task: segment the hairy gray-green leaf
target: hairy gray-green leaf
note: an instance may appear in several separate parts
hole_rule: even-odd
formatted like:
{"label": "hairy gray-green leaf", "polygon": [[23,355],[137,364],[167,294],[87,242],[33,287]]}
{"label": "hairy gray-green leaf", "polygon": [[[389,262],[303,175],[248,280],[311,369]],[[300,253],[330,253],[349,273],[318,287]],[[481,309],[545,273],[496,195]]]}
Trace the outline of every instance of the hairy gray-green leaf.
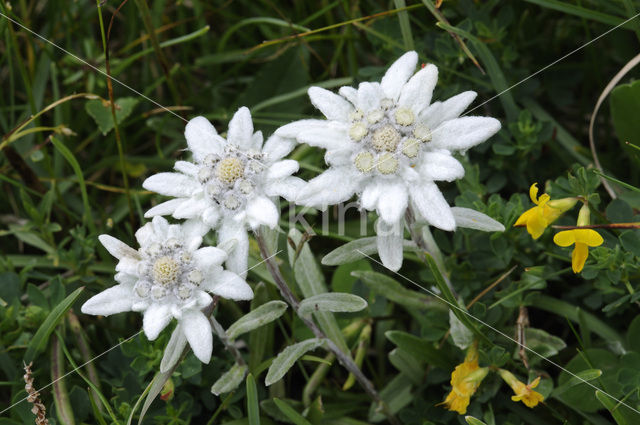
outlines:
{"label": "hairy gray-green leaf", "polygon": [[326,293],[317,295],[305,299],[300,302],[298,313],[304,316],[308,316],[317,311],[340,312],[354,312],[359,311],[367,307],[367,301],[356,295],[344,293]]}
{"label": "hairy gray-green leaf", "polygon": [[287,308],[287,304],[282,301],[270,301],[259,307],[242,317],[230,326],[226,332],[229,339],[233,340],[242,334],[258,328],[279,318]]}
{"label": "hairy gray-green leaf", "polygon": [[240,365],[236,363],[234,366],[225,373],[215,382],[211,388],[211,392],[216,396],[221,394],[230,392],[236,389],[242,382],[247,371],[247,365]]}
{"label": "hairy gray-green leaf", "polygon": [[265,381],[266,386],[271,385],[281,379],[300,357],[301,357],[306,353],[324,345],[325,341],[323,339],[313,338],[295,344],[288,347],[278,354],[269,368]]}
{"label": "hairy gray-green leaf", "polygon": [[[334,266],[352,262],[370,255],[377,254],[377,246],[376,241],[377,237],[365,237],[352,241],[348,242],[330,252],[322,258],[321,263],[324,265]],[[415,244],[411,241],[405,241],[403,243],[404,249],[408,248],[415,249]]]}
{"label": "hairy gray-green leaf", "polygon": [[[289,260],[293,268],[296,282],[302,293],[304,298],[308,298],[318,294],[327,293],[327,289],[322,272],[314,257],[309,245],[305,243],[296,259],[296,251],[289,245],[288,250]],[[314,316],[323,332],[345,353],[349,352],[348,346],[333,314],[329,312],[315,312]],[[288,235],[290,239],[296,246],[300,246],[302,239],[302,235],[297,229],[292,228]]]}
{"label": "hairy gray-green leaf", "polygon": [[455,315],[453,311],[449,310],[450,332],[455,345],[462,350],[464,350],[470,346],[473,341],[473,334]]}
{"label": "hairy gray-green leaf", "polygon": [[433,298],[422,293],[408,289],[394,279],[390,277],[380,273],[372,271],[355,271],[350,274],[360,279],[375,292],[396,303],[412,308],[416,308],[423,309],[428,306],[436,306],[443,304],[434,303]]}

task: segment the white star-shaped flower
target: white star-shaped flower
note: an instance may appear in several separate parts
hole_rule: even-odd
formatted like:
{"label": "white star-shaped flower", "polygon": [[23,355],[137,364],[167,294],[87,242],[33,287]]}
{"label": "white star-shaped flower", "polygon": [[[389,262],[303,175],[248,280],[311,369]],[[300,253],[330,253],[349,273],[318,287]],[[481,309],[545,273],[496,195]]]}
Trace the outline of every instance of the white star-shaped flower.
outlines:
{"label": "white star-shaped flower", "polygon": [[140,228],[135,235],[140,247],[137,251],[110,235],[99,235],[99,241],[117,260],[115,280],[119,283],[90,298],[81,308],[83,313],[104,316],[129,311],[144,312],[143,329],[149,340],[155,340],[174,317],[178,320],[178,337],[186,338],[196,356],[204,363],[209,363],[212,351],[212,331],[210,322],[200,310],[213,302],[209,293],[236,300],[248,300],[253,298],[253,293],[249,285],[235,273],[224,269],[221,265],[227,257],[227,252],[217,247],[200,247],[202,236],[207,230],[199,221],[191,220],[181,225],[171,225],[162,217],[154,217],[153,221]]}
{"label": "white star-shaped flower", "polygon": [[405,212],[410,203],[423,220],[440,229],[451,231],[458,226],[480,228],[484,230],[504,230],[503,226],[485,215],[470,209],[450,207],[437,186],[435,181],[451,181],[464,177],[464,167],[451,153],[462,152],[488,139],[500,129],[500,122],[494,118],[473,116],[459,117],[477,95],[473,92],[464,92],[445,101],[431,103],[432,93],[437,81],[437,68],[433,65],[427,65],[414,74],[418,59],[416,52],[408,52],[392,64],[380,82],[363,82],[357,87],[341,87],[339,95],[318,87],[309,88],[309,94],[312,104],[326,116],[326,120],[302,120],[280,127],[275,134],[284,138],[294,138],[303,143],[326,149],[325,160],[329,165],[328,169],[308,183],[299,193],[296,203],[323,209],[330,205],[345,201],[357,194],[364,209],[377,211],[380,218],[376,227],[378,251],[383,263],[392,270],[398,270],[403,262],[402,244]]}
{"label": "white star-shaped flower", "polygon": [[226,263],[228,268],[242,276],[246,276],[249,243],[247,229],[255,230],[262,224],[274,229],[278,223],[280,212],[271,198],[281,196],[288,200],[293,200],[304,182],[298,178],[290,176],[299,169],[298,161],[282,159],[295,147],[295,142],[274,135],[263,144],[263,137],[260,131],[254,133],[250,111],[243,106],[234,115],[230,122],[226,139],[220,136],[205,117],[197,117],[189,121],[185,130],[186,143],[193,154],[193,162],[177,161],[174,168],[179,172],[160,173],[145,179],[143,188],[174,198],[150,209],[144,216],[170,215],[178,219],[199,219],[211,229],[217,230],[219,245],[235,239],[235,248],[230,253]]}

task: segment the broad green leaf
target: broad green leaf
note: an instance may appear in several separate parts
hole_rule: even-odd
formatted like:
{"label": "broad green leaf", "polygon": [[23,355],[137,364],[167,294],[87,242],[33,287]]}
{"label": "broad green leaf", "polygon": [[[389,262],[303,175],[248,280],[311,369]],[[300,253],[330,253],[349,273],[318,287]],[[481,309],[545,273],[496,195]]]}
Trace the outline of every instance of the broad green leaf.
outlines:
{"label": "broad green leaf", "polygon": [[317,338],[313,338],[295,344],[288,347],[278,354],[269,368],[267,375],[265,379],[265,384],[269,386],[281,379],[300,357],[301,357],[306,353],[324,345],[325,341]]}
{"label": "broad green leaf", "polygon": [[[85,110],[95,121],[103,135],[106,135],[110,130],[114,128],[114,124],[110,105],[104,104],[102,100],[88,100],[85,105]],[[115,100],[116,109],[115,113],[117,122],[119,124],[127,118],[132,112],[139,100],[138,98],[130,97],[124,97],[119,99]]]}
{"label": "broad green leaf", "polygon": [[393,302],[412,308],[424,309],[424,308],[435,305],[433,298],[422,293],[408,289],[394,279],[384,274],[372,271],[355,271],[350,274],[360,279],[375,292],[382,295]]}
{"label": "broad green leaf", "polygon": [[242,382],[248,369],[247,365],[239,365],[236,363],[225,373],[215,382],[211,388],[211,392],[217,396],[221,394],[230,392],[236,389]]}
{"label": "broad green leaf", "polygon": [[448,370],[453,368],[453,361],[445,354],[436,348],[433,342],[426,341],[416,336],[410,334],[403,331],[392,330],[385,332],[385,337],[397,346],[413,356],[418,360],[423,360],[432,365]]}
{"label": "broad green leaf", "polygon": [[402,349],[397,347],[391,351],[388,355],[389,360],[392,365],[407,377],[415,384],[418,385],[422,382],[425,373],[424,362],[422,359],[418,359],[413,355]]}
{"label": "broad green leaf", "polygon": [[638,414],[627,407],[622,405],[600,390],[596,390],[595,395],[598,400],[611,414],[618,425],[631,425],[637,423],[637,418]]}
{"label": "broad green leaf", "polygon": [[273,401],[283,414],[295,424],[298,425],[313,425],[309,421],[297,412],[285,402],[277,398],[274,398]]}
{"label": "broad green leaf", "polygon": [[73,304],[85,287],[80,287],[73,292],[68,296],[51,311],[36,333],[30,341],[27,348],[24,358],[25,364],[33,361],[35,355],[46,346],[50,336],[53,331],[63,318],[66,313]]}
{"label": "broad green leaf", "polygon": [[615,131],[621,145],[626,154],[636,165],[640,163],[640,151],[626,145],[626,141],[640,147],[640,123],[635,112],[640,109],[640,81],[636,81],[630,84],[622,84],[613,89],[610,94],[610,98],[611,114]]}
{"label": "broad green leaf", "polygon": [[582,371],[575,374],[577,376],[572,376],[568,381],[554,389],[550,396],[551,397],[555,397],[559,396],[566,391],[570,389],[576,385],[584,383],[584,381],[590,381],[600,377],[602,375],[602,371],[598,369],[589,369]]}
{"label": "broad green leaf", "polygon": [[[381,398],[386,404],[391,414],[395,414],[403,408],[413,402],[416,393],[413,390],[413,386],[408,378],[401,374],[393,378],[379,393]],[[369,422],[375,423],[383,421],[386,418],[375,401],[370,407],[369,412]]]}
{"label": "broad green leaf", "polygon": [[270,301],[240,318],[228,328],[226,332],[229,339],[233,340],[240,335],[260,327],[277,319],[284,313],[287,308],[287,304],[282,301]]}
{"label": "broad green leaf", "polygon": [[549,357],[553,356],[566,347],[566,343],[560,338],[550,334],[542,329],[532,328],[525,328],[525,339],[528,347],[535,351],[544,357]]}
{"label": "broad green leaf", "polygon": [[324,293],[307,298],[301,301],[299,305],[299,313],[303,316],[308,316],[317,311],[338,312],[356,312],[365,309],[368,304],[364,299],[356,295],[344,293]]}
{"label": "broad green leaf", "polygon": [[260,425],[259,406],[257,389],[255,381],[252,374],[249,374],[246,379],[247,407],[247,413],[249,425]]}
{"label": "broad green leaf", "polygon": [[[327,293],[327,289],[322,271],[316,261],[308,244],[305,242],[296,259],[296,251],[289,245],[288,250],[289,261],[292,266],[297,284],[301,291],[304,298],[308,298],[318,294]],[[342,333],[333,314],[329,312],[317,312],[313,314],[317,321],[319,326],[324,333],[345,353],[349,352],[346,342]],[[298,247],[302,240],[302,235],[297,229],[292,228],[288,235],[291,241]]]}
{"label": "broad green leaf", "polygon": [[449,316],[450,330],[453,341],[456,346],[462,350],[464,350],[470,346],[473,341],[473,334],[455,315],[452,310],[449,310]]}

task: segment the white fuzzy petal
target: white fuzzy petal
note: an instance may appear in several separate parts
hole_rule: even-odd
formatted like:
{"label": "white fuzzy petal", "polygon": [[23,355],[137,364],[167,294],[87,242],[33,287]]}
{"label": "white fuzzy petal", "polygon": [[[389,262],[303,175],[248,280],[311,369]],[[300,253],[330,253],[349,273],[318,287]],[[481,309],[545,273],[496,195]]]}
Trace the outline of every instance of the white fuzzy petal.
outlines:
{"label": "white fuzzy petal", "polygon": [[175,161],[177,162],[173,165],[175,170],[192,177],[196,177],[198,173],[199,169],[200,168],[196,165],[190,162],[186,161]]}
{"label": "white fuzzy petal", "polygon": [[218,208],[213,206],[211,206],[205,210],[202,215],[202,219],[204,223],[212,229],[214,229],[218,224],[221,215]]}
{"label": "white fuzzy petal", "polygon": [[376,183],[366,185],[362,193],[361,198],[361,204],[364,209],[369,210],[373,210],[376,208],[381,192],[381,186]]}
{"label": "white fuzzy petal", "polygon": [[140,259],[138,252],[121,241],[107,234],[103,234],[98,237],[101,243],[108,251],[111,255],[119,259],[125,257],[129,257],[137,259]]}
{"label": "white fuzzy petal", "polygon": [[359,84],[358,89],[357,96],[358,94],[357,102],[358,108],[365,113],[375,109],[379,108],[381,99],[384,95],[383,91],[378,83],[363,82]]}
{"label": "white fuzzy petal", "polygon": [[136,276],[138,275],[138,269],[140,260],[130,257],[124,257],[120,259],[115,268],[116,272],[120,272]]}
{"label": "white fuzzy petal", "polygon": [[399,270],[403,261],[403,231],[402,220],[391,224],[386,223],[382,220],[378,220],[376,224],[376,231],[377,235],[376,242],[379,256],[384,266],[393,271]]}
{"label": "white fuzzy petal", "polygon": [[276,196],[280,196],[289,201],[292,201],[297,198],[299,191],[305,186],[306,182],[298,177],[288,177],[278,181],[268,183],[265,187],[265,194],[271,197]]}
{"label": "white fuzzy petal", "polygon": [[204,117],[199,116],[190,120],[187,124],[185,130],[185,136],[189,149],[193,152],[195,160],[200,160],[210,153],[221,154],[223,145],[220,143],[221,139],[217,134],[217,132],[211,123]]}
{"label": "white fuzzy petal", "polygon": [[296,202],[302,205],[317,207],[324,209],[328,206],[336,204],[347,200],[355,193],[360,181],[355,175],[344,168],[333,168],[326,171],[311,180],[300,192]]}
{"label": "white fuzzy petal", "polygon": [[182,239],[184,240],[187,250],[192,251],[196,250],[200,246],[202,242],[203,236],[209,231],[209,227],[199,219],[191,219],[185,221],[181,226]]}
{"label": "white fuzzy petal", "polygon": [[152,220],[152,224],[153,228],[156,238],[160,240],[168,238],[169,230],[169,225],[168,221],[164,218],[160,216],[155,216]]}
{"label": "white fuzzy petal", "polygon": [[421,121],[431,128],[435,128],[445,121],[459,117],[462,113],[474,100],[477,94],[472,91],[466,91],[450,98],[443,102],[436,102],[431,105],[420,114],[420,121]]}
{"label": "white fuzzy petal", "polygon": [[127,311],[131,311],[132,303],[133,299],[131,287],[123,285],[117,285],[103,291],[89,299],[82,305],[81,310],[84,314],[99,315],[106,316]]}
{"label": "white fuzzy petal", "polygon": [[408,193],[405,185],[401,182],[389,183],[381,184],[381,189],[377,204],[377,209],[378,213],[383,220],[388,223],[395,223],[400,221],[404,215],[408,204]]}
{"label": "white fuzzy petal", "polygon": [[200,184],[193,178],[184,174],[167,172],[156,174],[151,176],[144,181],[142,185],[146,190],[152,191],[162,195],[176,197],[187,197],[200,188]]}
{"label": "white fuzzy petal", "polygon": [[438,152],[425,152],[422,156],[422,161],[419,168],[421,174],[425,179],[433,181],[451,181],[464,177],[465,171],[461,163],[450,155],[446,149]]}
{"label": "white fuzzy petal", "polygon": [[225,220],[218,232],[218,246],[229,242],[235,239],[235,244],[226,261],[227,268],[237,274],[244,278],[247,274],[247,270],[249,245],[248,234],[244,227],[244,224],[235,222],[232,220]]}
{"label": "white fuzzy petal", "polygon": [[206,364],[210,361],[212,352],[212,335],[211,324],[201,311],[195,310],[185,310],[180,321],[186,338],[193,351],[194,355],[202,362]]}
{"label": "white fuzzy petal", "polygon": [[165,373],[171,369],[178,361],[187,343],[186,337],[180,324],[180,322],[174,330],[166,347],[161,361],[160,368],[161,373]]}
{"label": "white fuzzy petal", "polygon": [[151,304],[144,313],[143,320],[143,329],[145,334],[150,341],[154,340],[158,337],[160,332],[167,326],[173,317],[169,305],[165,304]]}
{"label": "white fuzzy petal", "polygon": [[353,148],[347,145],[348,147],[344,149],[334,150],[330,150],[326,152],[324,158],[326,163],[332,166],[337,167],[353,164],[351,159],[353,152]]}
{"label": "white fuzzy petal", "polygon": [[402,89],[398,103],[400,105],[408,108],[412,110],[414,114],[418,114],[429,105],[438,77],[438,71],[436,66],[430,64],[425,67],[412,76]]}
{"label": "white fuzzy petal", "polygon": [[196,267],[200,269],[204,272],[208,271],[212,268],[219,266],[227,259],[227,252],[224,250],[216,247],[206,246],[208,247],[203,247],[193,252],[193,257],[196,264]]}
{"label": "white fuzzy petal", "polygon": [[499,121],[493,118],[487,117],[481,117],[469,116],[446,121],[435,129],[432,133],[432,140],[429,144],[435,148],[443,148],[451,151],[458,150],[464,151],[486,140],[499,131],[501,126]]}
{"label": "white fuzzy petal", "polygon": [[148,222],[143,226],[136,231],[135,236],[138,242],[139,246],[143,247],[147,246],[156,240],[156,238],[152,223]]}
{"label": "white fuzzy petal", "polygon": [[262,152],[266,154],[268,161],[275,161],[284,157],[292,151],[296,144],[295,137],[291,138],[285,138],[274,134],[265,142]]}
{"label": "white fuzzy petal", "polygon": [[[329,126],[329,122],[325,120],[311,119],[307,119],[303,120],[300,120],[290,123],[278,128],[274,133],[276,135],[283,138],[291,138],[296,139],[301,132],[306,131],[317,129],[321,129],[325,128]],[[265,144],[265,150],[268,148]],[[269,142],[267,140],[267,145]]]}
{"label": "white fuzzy petal", "polygon": [[342,121],[347,122],[349,115],[353,110],[353,106],[345,99],[328,90],[316,86],[308,88],[308,94],[313,105],[330,120]]}
{"label": "white fuzzy petal", "polygon": [[469,228],[478,230],[491,232],[498,231],[504,231],[506,227],[492,218],[484,214],[472,209],[459,207],[452,207],[451,210],[457,225],[459,227]]}
{"label": "white fuzzy petal", "polygon": [[339,94],[342,96],[354,105],[357,105],[357,91],[354,87],[348,86],[344,86],[339,89]]}
{"label": "white fuzzy petal", "polygon": [[179,219],[186,219],[198,217],[201,215],[208,206],[208,202],[201,196],[197,197],[193,197],[189,198],[182,203],[175,210],[172,217]]}
{"label": "white fuzzy petal", "polygon": [[251,140],[251,148],[259,151],[262,150],[264,139],[262,131],[257,131],[252,135]]}
{"label": "white fuzzy petal", "polygon": [[249,109],[245,107],[241,107],[234,115],[229,123],[227,138],[228,142],[232,143],[241,148],[242,149],[247,149],[251,148],[251,145],[253,133],[253,125],[251,115]]}
{"label": "white fuzzy petal", "polygon": [[270,166],[265,177],[270,180],[274,180],[289,176],[294,173],[298,171],[299,165],[297,161],[293,160],[283,160],[277,162]]}
{"label": "white fuzzy petal", "polygon": [[147,218],[153,217],[157,215],[169,215],[173,214],[176,209],[183,203],[189,199],[187,198],[176,198],[161,203],[153,207],[146,212],[145,211],[144,217]]}
{"label": "white fuzzy petal", "polygon": [[324,149],[333,150],[345,149],[351,142],[347,134],[346,129],[331,127],[326,127],[321,129],[314,129],[301,132],[298,136],[298,141],[301,143],[305,143],[311,146],[319,147]]}
{"label": "white fuzzy petal", "polygon": [[381,87],[387,97],[393,100],[397,100],[403,86],[414,72],[418,61],[418,55],[414,50],[406,53],[393,63],[385,74],[381,81]]}
{"label": "white fuzzy petal", "polygon": [[278,210],[272,201],[265,197],[260,196],[253,199],[247,204],[247,217],[252,228],[255,229],[261,225],[265,225],[271,228],[277,227],[279,217],[280,215]]}
{"label": "white fuzzy petal", "polygon": [[253,298],[253,292],[250,286],[246,282],[246,281],[235,273],[225,270],[221,272],[219,279],[219,283],[213,288],[211,292],[217,295],[219,295],[225,298],[235,300],[249,300]]}
{"label": "white fuzzy petal", "polygon": [[409,188],[411,198],[422,217],[432,225],[441,229],[449,231],[455,230],[455,221],[451,209],[437,186],[431,182],[426,182],[421,185],[411,185]]}

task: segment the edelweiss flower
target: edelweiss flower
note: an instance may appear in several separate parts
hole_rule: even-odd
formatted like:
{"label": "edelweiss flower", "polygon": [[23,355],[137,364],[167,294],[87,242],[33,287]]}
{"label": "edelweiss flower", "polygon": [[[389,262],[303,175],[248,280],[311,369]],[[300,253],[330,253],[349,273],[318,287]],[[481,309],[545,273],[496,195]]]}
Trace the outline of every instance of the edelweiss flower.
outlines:
{"label": "edelweiss flower", "polygon": [[230,122],[226,140],[218,134],[207,118],[197,117],[189,121],[185,130],[186,143],[193,154],[193,162],[177,161],[174,167],[178,173],[167,172],[154,175],[145,180],[143,185],[145,189],[176,198],[162,203],[147,211],[145,217],[169,214],[178,219],[199,219],[212,229],[217,229],[219,245],[235,239],[236,244],[226,263],[228,268],[244,277],[247,269],[248,249],[247,227],[255,229],[261,225],[266,225],[272,228],[277,226],[280,212],[270,197],[281,196],[292,201],[303,181],[290,175],[297,171],[299,166],[295,160],[281,160],[294,148],[294,142],[276,136],[269,138],[264,144],[261,131],[254,133],[250,111],[243,106],[234,115]]}
{"label": "edelweiss flower", "polygon": [[207,229],[199,221],[190,220],[181,225],[170,225],[163,217],[154,217],[153,221],[140,228],[135,235],[140,247],[137,251],[110,235],[100,235],[99,240],[108,251],[119,260],[116,269],[115,279],[119,284],[109,288],[89,299],[81,308],[83,313],[104,316],[127,311],[144,311],[143,330],[149,340],[154,340],[173,318],[178,319],[178,336],[188,341],[197,357],[206,364],[210,360],[212,349],[212,332],[210,322],[200,310],[212,302],[212,298],[207,292],[235,300],[250,300],[254,295],[247,283],[235,273],[225,270],[220,266],[228,255],[224,250],[214,247],[198,248]]}
{"label": "edelweiss flower", "polygon": [[377,226],[379,254],[385,266],[393,270],[399,269],[402,263],[403,218],[410,201],[420,216],[434,226],[449,231],[470,222],[473,227],[485,230],[504,230],[503,226],[483,214],[467,209],[451,209],[435,183],[458,179],[464,176],[463,166],[451,154],[457,151],[462,152],[486,140],[501,128],[498,120],[486,117],[458,117],[476,97],[475,92],[464,92],[444,102],[430,103],[437,80],[437,67],[429,64],[414,74],[418,58],[417,52],[408,52],[392,64],[380,82],[362,82],[358,88],[342,87],[338,95],[318,87],[309,88],[309,95],[313,104],[326,116],[327,120],[304,120],[295,122],[278,129],[275,134],[287,138],[296,138],[299,142],[327,149],[325,159],[330,168],[312,180],[299,193],[296,202],[309,206],[321,208],[345,201],[355,194],[359,196],[362,207],[368,210],[376,210],[381,219]]}

